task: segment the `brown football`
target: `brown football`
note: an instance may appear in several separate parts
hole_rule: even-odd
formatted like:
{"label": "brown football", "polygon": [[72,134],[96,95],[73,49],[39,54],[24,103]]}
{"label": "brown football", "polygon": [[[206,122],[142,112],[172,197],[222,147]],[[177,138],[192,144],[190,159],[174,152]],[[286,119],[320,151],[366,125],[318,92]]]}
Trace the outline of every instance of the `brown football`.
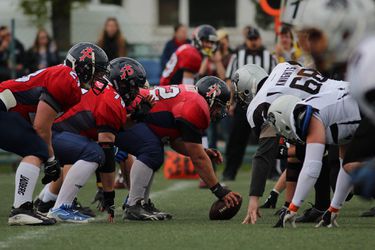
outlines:
{"label": "brown football", "polygon": [[212,205],[210,210],[209,215],[210,220],[228,220],[232,218],[237,214],[241,207],[242,203],[242,198],[240,197],[238,197],[239,201],[239,204],[229,208],[226,206],[224,201],[222,200],[216,200]]}

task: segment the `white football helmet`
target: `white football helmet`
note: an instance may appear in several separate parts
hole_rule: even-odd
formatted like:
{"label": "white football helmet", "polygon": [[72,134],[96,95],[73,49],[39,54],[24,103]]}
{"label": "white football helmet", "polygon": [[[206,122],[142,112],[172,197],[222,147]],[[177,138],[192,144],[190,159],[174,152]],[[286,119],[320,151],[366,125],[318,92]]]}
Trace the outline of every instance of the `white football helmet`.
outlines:
{"label": "white football helmet", "polygon": [[333,62],[339,63],[347,61],[350,54],[366,34],[368,30],[372,29],[371,24],[373,23],[375,6],[373,0],[303,0],[304,3],[302,7],[298,12],[297,18],[293,22],[294,26],[297,30],[316,29],[322,32],[328,39],[328,44],[327,53],[325,53],[325,58]]}
{"label": "white football helmet", "polygon": [[277,132],[289,140],[294,141],[302,142],[302,141],[297,134],[297,131],[293,112],[297,104],[301,99],[295,96],[289,95],[284,95],[280,97],[273,101],[268,110],[268,119],[275,127]]}
{"label": "white football helmet", "polygon": [[264,69],[257,65],[253,64],[248,64],[241,67],[234,73],[232,78],[232,82],[234,89],[236,98],[240,99],[243,102],[248,105],[256,94],[259,83],[263,80],[268,77],[267,73]]}
{"label": "white football helmet", "polygon": [[361,109],[366,115],[369,118],[375,123],[375,72],[374,68],[375,62],[375,35],[366,39],[360,44],[358,48],[353,55],[348,65],[347,79],[351,84],[351,93],[358,103]]}

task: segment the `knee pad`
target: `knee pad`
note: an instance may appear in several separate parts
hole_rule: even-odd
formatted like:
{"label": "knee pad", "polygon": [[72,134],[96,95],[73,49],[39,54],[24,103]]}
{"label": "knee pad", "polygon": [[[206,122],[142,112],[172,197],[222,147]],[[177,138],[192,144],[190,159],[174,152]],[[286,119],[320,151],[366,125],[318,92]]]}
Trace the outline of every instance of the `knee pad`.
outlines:
{"label": "knee pad", "polygon": [[87,144],[82,152],[80,159],[90,162],[94,162],[98,163],[99,166],[103,165],[105,161],[105,156],[103,151],[101,147],[95,142],[89,142]]}
{"label": "knee pad", "polygon": [[287,164],[286,181],[289,182],[297,182],[300,172],[302,168],[302,163],[289,163]]}

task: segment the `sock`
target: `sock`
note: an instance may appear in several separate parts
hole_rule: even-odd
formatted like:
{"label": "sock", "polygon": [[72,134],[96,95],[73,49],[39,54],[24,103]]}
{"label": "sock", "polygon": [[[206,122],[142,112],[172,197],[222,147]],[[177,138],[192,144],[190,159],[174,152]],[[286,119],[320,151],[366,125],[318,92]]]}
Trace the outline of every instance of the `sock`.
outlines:
{"label": "sock", "polygon": [[129,191],[129,199],[128,197],[127,205],[132,206],[136,204],[138,200],[139,200],[143,199],[147,188],[148,188],[153,175],[154,171],[142,162],[138,160],[135,160],[132,166],[130,173],[130,177],[131,187]]}
{"label": "sock", "polygon": [[350,192],[352,188],[351,181],[351,176],[345,172],[345,171],[342,167],[339,172],[338,177],[336,184],[336,187],[333,198],[332,197],[331,207],[333,207],[339,210]]}
{"label": "sock", "polygon": [[46,184],[48,185],[45,185],[41,191],[38,196],[39,199],[42,200],[46,190],[49,188],[50,183]]}
{"label": "sock", "polygon": [[71,205],[74,199],[78,193],[80,188],[84,186],[84,185],[97,168],[98,164],[94,162],[89,162],[82,160],[78,160],[71,168],[68,172],[65,178],[53,209],[59,208],[62,204]]}
{"label": "sock", "polygon": [[40,168],[32,164],[24,162],[21,162],[18,167],[16,172],[15,181],[15,193],[13,207],[16,208],[20,207],[20,206],[26,202],[32,202],[32,196],[39,176]]}
{"label": "sock", "polygon": [[152,185],[155,173],[156,172],[154,172],[149,183],[148,187],[147,187],[144,195],[144,199],[147,203],[148,199],[149,201],[151,188]]}
{"label": "sock", "polygon": [[327,157],[323,157],[323,164],[321,172],[314,187],[315,189],[315,200],[314,207],[318,210],[323,211],[327,210],[330,204],[330,166],[329,168]]}
{"label": "sock", "polygon": [[43,202],[56,201],[58,195],[51,192],[49,189],[49,184],[45,186],[48,187],[45,191],[44,194],[43,198],[42,199]]}

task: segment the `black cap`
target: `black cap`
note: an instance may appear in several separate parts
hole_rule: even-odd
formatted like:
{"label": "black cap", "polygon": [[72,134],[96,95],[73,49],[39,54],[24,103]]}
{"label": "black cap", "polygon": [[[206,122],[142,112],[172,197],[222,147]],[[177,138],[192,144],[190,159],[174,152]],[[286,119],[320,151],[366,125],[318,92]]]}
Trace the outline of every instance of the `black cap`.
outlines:
{"label": "black cap", "polygon": [[249,39],[256,39],[260,37],[260,35],[259,31],[255,28],[250,28],[248,32],[247,37]]}

